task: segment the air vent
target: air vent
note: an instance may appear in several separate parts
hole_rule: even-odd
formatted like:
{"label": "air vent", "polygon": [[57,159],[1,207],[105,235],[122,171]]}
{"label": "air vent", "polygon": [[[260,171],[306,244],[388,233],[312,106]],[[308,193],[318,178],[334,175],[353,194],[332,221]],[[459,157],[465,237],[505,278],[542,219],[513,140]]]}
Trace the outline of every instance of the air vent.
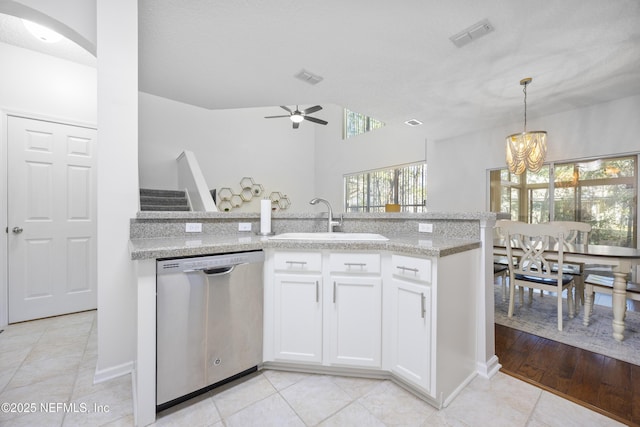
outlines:
{"label": "air vent", "polygon": [[411,119],[404,122],[404,123],[410,126],[416,126],[424,124],[420,121],[416,119]]}
{"label": "air vent", "polygon": [[295,75],[296,78],[301,80],[312,85],[314,85],[322,81],[323,77],[320,76],[312,73],[303,69],[299,73]]}
{"label": "air vent", "polygon": [[483,36],[493,31],[495,29],[488,20],[486,18],[451,37],[450,36],[450,40],[458,47],[462,47]]}

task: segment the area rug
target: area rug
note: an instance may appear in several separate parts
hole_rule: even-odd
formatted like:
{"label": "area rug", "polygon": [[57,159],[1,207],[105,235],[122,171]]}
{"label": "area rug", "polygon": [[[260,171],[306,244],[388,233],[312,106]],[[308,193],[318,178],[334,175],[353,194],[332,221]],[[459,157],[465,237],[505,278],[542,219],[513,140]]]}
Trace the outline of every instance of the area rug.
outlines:
{"label": "area rug", "polygon": [[535,291],[531,304],[526,291],[524,305],[520,304],[517,296],[513,318],[508,318],[508,296],[506,302],[502,301],[501,287],[495,285],[495,323],[539,336],[634,364],[640,366],[640,312],[628,311],[625,322],[624,340],[620,343],[612,337],[612,308],[594,304],[589,326],[583,326],[583,306],[573,319],[569,319],[566,300],[563,300],[563,331],[557,331],[556,302],[555,296],[549,295],[540,296],[539,291]]}

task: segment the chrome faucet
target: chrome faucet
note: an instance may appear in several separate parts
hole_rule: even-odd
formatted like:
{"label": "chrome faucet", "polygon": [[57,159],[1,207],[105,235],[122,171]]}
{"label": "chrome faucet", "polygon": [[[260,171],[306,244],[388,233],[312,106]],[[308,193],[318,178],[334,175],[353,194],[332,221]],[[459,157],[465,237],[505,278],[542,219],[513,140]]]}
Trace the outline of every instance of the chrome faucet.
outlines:
{"label": "chrome faucet", "polygon": [[333,218],[333,213],[332,208],[330,204],[327,200],[320,198],[315,198],[309,201],[310,205],[314,205],[320,202],[324,203],[328,209],[328,225],[327,232],[333,232],[333,226],[341,226],[343,221],[343,215],[340,215],[339,221]]}

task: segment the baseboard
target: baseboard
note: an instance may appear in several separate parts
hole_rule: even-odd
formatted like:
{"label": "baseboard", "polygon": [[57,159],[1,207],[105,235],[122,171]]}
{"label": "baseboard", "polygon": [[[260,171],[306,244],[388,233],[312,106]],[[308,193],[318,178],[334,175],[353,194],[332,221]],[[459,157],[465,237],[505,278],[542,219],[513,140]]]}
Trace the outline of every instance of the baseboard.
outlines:
{"label": "baseboard", "polygon": [[105,369],[101,370],[96,369],[94,376],[94,384],[97,384],[103,382],[125,375],[133,373],[134,369],[134,362],[130,361],[122,364]]}
{"label": "baseboard", "polygon": [[477,372],[472,372],[465,380],[454,389],[442,403],[442,407],[446,408],[460,393],[463,389],[469,385],[478,374]]}
{"label": "baseboard", "polygon": [[494,354],[486,363],[482,363],[478,362],[477,365],[477,373],[482,377],[488,379],[492,377],[500,370],[501,366],[498,357]]}
{"label": "baseboard", "polygon": [[131,375],[132,385],[132,392],[134,423],[135,427],[139,425],[138,420],[138,402],[137,379],[137,373],[136,369],[132,369]]}

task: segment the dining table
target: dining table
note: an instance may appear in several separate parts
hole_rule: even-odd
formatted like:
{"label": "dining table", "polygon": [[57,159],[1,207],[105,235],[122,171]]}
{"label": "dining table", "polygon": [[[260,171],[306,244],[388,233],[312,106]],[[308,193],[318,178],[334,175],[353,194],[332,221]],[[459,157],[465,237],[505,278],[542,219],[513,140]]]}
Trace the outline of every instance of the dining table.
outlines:
{"label": "dining table", "polygon": [[[620,342],[624,340],[627,280],[630,273],[635,279],[635,269],[640,263],[640,249],[616,246],[584,244],[575,244],[563,243],[563,258],[565,264],[578,263],[587,264],[594,264],[600,266],[610,266],[614,275],[612,298],[613,315],[612,326],[614,339]],[[507,256],[505,238],[495,238],[493,246],[493,256]],[[551,245],[546,252],[558,252],[558,244]],[[517,255],[523,251],[512,245],[513,254]]]}

